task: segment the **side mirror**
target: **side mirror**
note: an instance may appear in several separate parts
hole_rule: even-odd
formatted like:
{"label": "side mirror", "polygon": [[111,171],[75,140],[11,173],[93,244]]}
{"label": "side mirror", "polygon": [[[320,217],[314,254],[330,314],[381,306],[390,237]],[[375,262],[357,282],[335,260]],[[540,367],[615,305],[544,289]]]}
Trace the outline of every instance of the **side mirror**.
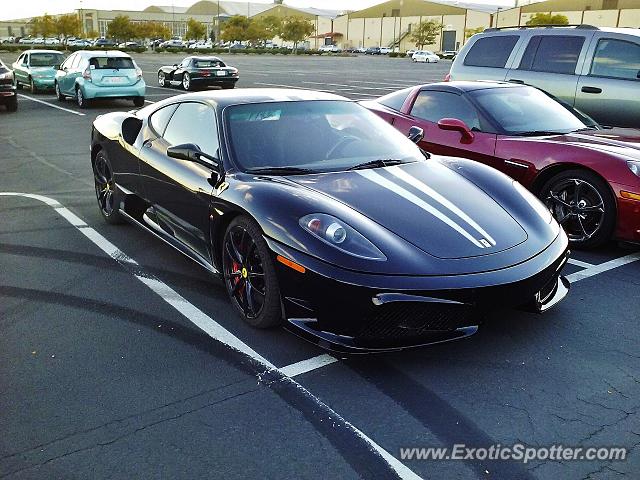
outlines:
{"label": "side mirror", "polygon": [[173,67],[178,67],[178,64],[173,64]]}
{"label": "side mirror", "polygon": [[438,121],[438,127],[443,130],[452,131],[458,131],[462,136],[461,143],[471,143],[474,139],[474,134],[464,121],[458,119],[452,118],[444,118]]}
{"label": "side mirror", "polygon": [[52,67],[56,70],[60,70],[61,69],[61,65],[57,64]]}
{"label": "side mirror", "polygon": [[167,155],[172,158],[194,162],[204,166],[212,170],[212,176],[220,177],[220,160],[212,155],[209,155],[201,151],[197,145],[188,143],[189,144],[183,144],[172,146],[167,148]]}
{"label": "side mirror", "polygon": [[421,128],[416,126],[412,126],[409,131],[408,134],[408,139],[417,144],[424,139],[424,130]]}

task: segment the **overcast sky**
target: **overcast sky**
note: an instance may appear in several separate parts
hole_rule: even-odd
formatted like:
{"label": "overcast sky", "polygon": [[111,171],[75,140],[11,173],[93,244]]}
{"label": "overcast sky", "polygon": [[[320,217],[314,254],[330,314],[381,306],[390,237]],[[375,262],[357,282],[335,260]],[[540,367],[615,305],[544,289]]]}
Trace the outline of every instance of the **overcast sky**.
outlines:
{"label": "overcast sky", "polygon": [[[81,7],[109,10],[141,10],[153,4],[160,5],[172,5],[172,0],[82,0],[24,0],[0,0],[2,4],[0,11],[0,19],[4,20],[42,15],[46,12],[52,14],[70,12]],[[368,7],[382,2],[384,0],[284,0],[287,5],[303,7],[311,7],[340,10],[356,10]],[[514,0],[467,0],[471,3],[512,6]],[[178,6],[190,6],[197,0],[174,0],[173,5]],[[256,3],[272,3],[272,0],[252,0]]]}

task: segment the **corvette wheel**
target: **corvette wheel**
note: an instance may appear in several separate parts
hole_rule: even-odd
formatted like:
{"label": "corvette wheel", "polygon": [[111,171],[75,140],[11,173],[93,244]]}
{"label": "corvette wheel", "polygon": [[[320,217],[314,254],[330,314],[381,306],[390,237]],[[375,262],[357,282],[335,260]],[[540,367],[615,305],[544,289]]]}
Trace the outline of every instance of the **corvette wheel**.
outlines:
{"label": "corvette wheel", "polygon": [[570,170],[559,174],[550,179],[543,188],[540,197],[566,232],[572,247],[577,248],[590,248],[598,246],[609,240],[615,226],[616,216],[615,201],[606,183],[596,175],[588,171],[576,170]]}
{"label": "corvette wheel", "polygon": [[98,202],[98,206],[103,217],[107,223],[114,224],[118,224],[124,222],[118,210],[119,206],[119,195],[113,177],[113,171],[107,155],[104,151],[99,151],[94,162],[94,177],[95,189]]}
{"label": "corvette wheel", "polygon": [[191,87],[190,81],[190,77],[188,73],[184,73],[183,78],[182,84],[185,91],[189,91]]}
{"label": "corvette wheel", "polygon": [[159,72],[158,75],[158,82],[159,86],[163,87],[167,87],[168,85],[166,81],[166,77],[164,73],[165,72]]}
{"label": "corvette wheel", "polygon": [[227,229],[223,243],[222,261],[225,286],[232,302],[244,320],[252,326],[258,328],[266,328],[275,326],[281,323],[282,315],[279,289],[275,271],[267,245],[257,224],[247,217],[241,216],[233,220]]}

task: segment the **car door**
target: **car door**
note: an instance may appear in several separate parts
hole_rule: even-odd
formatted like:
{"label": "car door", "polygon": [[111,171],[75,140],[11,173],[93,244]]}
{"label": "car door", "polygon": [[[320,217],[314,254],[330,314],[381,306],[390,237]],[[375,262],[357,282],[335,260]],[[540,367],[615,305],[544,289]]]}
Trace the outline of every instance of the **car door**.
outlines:
{"label": "car door", "polygon": [[[424,138],[418,145],[429,153],[469,158],[496,167],[496,161],[494,157],[496,140],[496,134],[490,133],[490,127],[487,122],[471,102],[466,99],[461,93],[433,90],[427,88],[419,91],[410,105],[406,106],[409,117],[398,117],[394,122],[394,126],[407,135],[411,126],[420,126],[424,131]],[[469,142],[463,138],[460,132],[440,129],[437,122],[444,118],[455,118],[463,121],[472,130],[473,139]]]}
{"label": "car door", "polygon": [[606,32],[598,32],[592,41],[582,73],[578,81],[578,87],[576,92],[575,107],[585,112],[604,125],[609,125],[640,128],[640,37],[619,36]]}
{"label": "car door", "polygon": [[63,64],[61,67],[61,72],[60,76],[58,80],[61,92],[71,95],[75,95],[74,86],[75,80],[74,67],[78,62],[80,58],[80,55],[76,53],[71,55]]}
{"label": "car door", "polygon": [[[210,197],[213,190],[211,169],[193,162],[175,159],[167,156],[167,147],[188,143],[197,144],[202,151],[211,155],[218,156],[219,141],[214,109],[210,105],[196,102],[184,102],[176,106],[174,112],[169,109],[155,112],[149,119],[149,130],[140,153],[140,170],[143,181],[143,191],[146,198],[153,206],[159,228],[204,258],[210,260],[208,222]],[[165,129],[161,133],[163,122],[170,116]]]}
{"label": "car door", "polygon": [[552,94],[556,97],[573,105],[578,79],[579,71],[584,61],[590,40],[595,32],[591,30],[576,30],[570,35],[554,31],[538,35],[532,35],[517,66],[507,71],[506,80],[510,82],[535,86]]}

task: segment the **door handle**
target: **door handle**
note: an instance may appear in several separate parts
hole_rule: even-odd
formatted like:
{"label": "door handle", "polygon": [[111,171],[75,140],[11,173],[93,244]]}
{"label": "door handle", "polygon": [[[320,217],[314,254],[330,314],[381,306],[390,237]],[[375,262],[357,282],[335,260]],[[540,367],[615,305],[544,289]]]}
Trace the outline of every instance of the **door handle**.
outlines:
{"label": "door handle", "polygon": [[520,84],[524,84],[524,82],[523,80],[515,79],[509,79],[508,82],[513,83]]}
{"label": "door handle", "polygon": [[598,94],[602,93],[602,89],[597,87],[583,86],[581,89],[582,92],[587,93]]}

